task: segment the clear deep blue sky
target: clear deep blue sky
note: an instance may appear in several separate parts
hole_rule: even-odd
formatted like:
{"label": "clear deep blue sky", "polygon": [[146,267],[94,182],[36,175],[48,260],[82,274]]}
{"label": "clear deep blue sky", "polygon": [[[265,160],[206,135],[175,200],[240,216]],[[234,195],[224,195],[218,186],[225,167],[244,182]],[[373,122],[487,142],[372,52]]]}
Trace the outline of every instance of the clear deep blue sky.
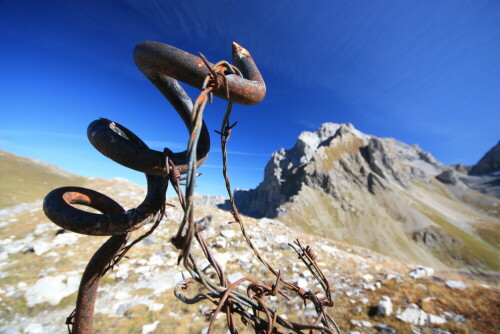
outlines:
{"label": "clear deep blue sky", "polygon": [[[234,187],[253,188],[262,180],[265,165],[274,150],[292,147],[301,131],[314,130],[323,122],[350,122],[363,132],[383,137],[393,137],[406,143],[419,145],[446,164],[459,163],[473,164],[500,139],[500,1],[164,1],[0,1],[0,147],[17,154],[40,159],[81,175],[108,177],[121,176],[141,184],[145,183],[144,176],[110,161],[94,149],[86,138],[86,126],[97,117],[108,118],[127,126],[156,150],[166,146],[175,151],[185,149],[188,135],[180,119],[170,105],[134,65],[132,55],[133,47],[142,40],[161,41],[193,53],[201,52],[212,62],[231,58],[231,42],[236,41],[251,52],[267,84],[267,97],[258,106],[234,106],[233,119],[239,121],[229,143],[230,173]],[[198,182],[198,192],[224,194],[217,137],[212,135],[213,150]],[[215,104],[207,106],[205,117],[210,130],[219,128],[225,104],[219,98]],[[189,88],[189,93],[194,97],[198,91]]]}

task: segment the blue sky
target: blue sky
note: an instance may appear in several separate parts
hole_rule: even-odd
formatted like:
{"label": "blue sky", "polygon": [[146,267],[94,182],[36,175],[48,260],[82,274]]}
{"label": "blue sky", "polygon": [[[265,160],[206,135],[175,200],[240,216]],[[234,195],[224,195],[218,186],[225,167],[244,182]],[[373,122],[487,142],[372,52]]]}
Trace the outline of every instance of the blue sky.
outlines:
{"label": "blue sky", "polygon": [[[314,130],[323,122],[352,123],[363,132],[383,137],[393,137],[406,143],[419,145],[446,164],[459,163],[473,164],[500,139],[500,1],[194,1],[131,1],[0,1],[0,147],[17,154],[40,159],[81,175],[108,177],[122,176],[140,184],[146,183],[143,175],[114,163],[95,150],[86,138],[86,126],[97,117],[109,118],[128,127],[156,150],[166,146],[175,151],[185,150],[188,135],[181,120],[169,104],[135,66],[132,59],[133,48],[139,41],[152,40],[166,43],[195,54],[200,51],[212,62],[231,58],[231,42],[236,41],[251,52],[266,82],[268,95],[258,106],[234,106],[232,120],[239,121],[229,141],[229,166],[233,187],[254,188],[262,179],[265,165],[275,149],[292,147],[301,131]],[[212,135],[212,153],[201,171],[205,174],[198,180],[198,192],[212,194],[224,194],[217,137]],[[219,129],[225,106],[223,100],[218,99],[204,111],[209,130]],[[188,87],[188,92],[194,99],[198,92]]]}

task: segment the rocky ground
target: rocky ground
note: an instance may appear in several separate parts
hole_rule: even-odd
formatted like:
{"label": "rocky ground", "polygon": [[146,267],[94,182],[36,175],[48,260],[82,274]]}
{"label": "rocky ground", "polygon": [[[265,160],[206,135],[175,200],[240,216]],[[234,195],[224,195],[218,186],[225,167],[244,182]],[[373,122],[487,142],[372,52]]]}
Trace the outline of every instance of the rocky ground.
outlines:
{"label": "rocky ground", "polygon": [[[298,238],[305,244],[311,245],[317,254],[319,263],[329,281],[336,305],[328,312],[346,333],[494,333],[500,331],[500,288],[497,276],[477,275],[455,271],[438,271],[412,263],[403,263],[370,250],[294,231],[277,220],[245,218],[245,222],[253,242],[268,261],[283,272],[284,277],[307,289],[318,289],[317,283],[287,244]],[[80,277],[88,260],[106,238],[85,236],[63,231],[44,216],[40,201],[4,208],[0,213],[0,333],[66,333],[65,319],[73,310]],[[182,278],[182,268],[176,265],[177,252],[169,242],[183,215],[178,207],[168,207],[166,217],[155,232],[136,246],[114,271],[109,273],[102,281],[97,300],[94,329],[96,333],[168,333],[173,332],[204,333],[208,325],[207,313],[214,307],[206,303],[185,305],[174,297],[172,289]],[[269,282],[275,280],[254,257],[241,236],[237,226],[227,223],[231,218],[227,212],[208,206],[198,206],[196,212],[196,219],[208,217],[207,238],[231,282],[248,275]],[[89,186],[110,196],[128,209],[136,205],[144,198],[144,189],[124,180],[109,181],[93,179]],[[310,304],[305,306],[295,299],[290,302],[279,301],[279,311],[290,319],[312,321],[315,313]],[[216,326],[216,332],[226,333],[224,320],[220,319]],[[199,249],[195,249],[195,253],[202,262]]]}

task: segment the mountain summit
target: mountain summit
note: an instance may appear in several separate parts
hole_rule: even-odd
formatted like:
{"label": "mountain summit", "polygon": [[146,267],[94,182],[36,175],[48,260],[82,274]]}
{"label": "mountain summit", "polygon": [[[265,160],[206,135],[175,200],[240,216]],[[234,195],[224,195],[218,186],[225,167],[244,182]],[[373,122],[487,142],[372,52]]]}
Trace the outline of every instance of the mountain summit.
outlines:
{"label": "mountain summit", "polygon": [[265,169],[264,181],[254,190],[236,190],[235,195],[236,202],[242,213],[256,217],[273,217],[306,232],[350,242],[394,256],[406,261],[416,261],[435,266],[464,266],[484,270],[500,270],[499,232],[500,218],[500,199],[475,192],[467,184],[469,177],[464,169],[446,166],[416,145],[411,146],[390,138],[380,138],[360,132],[351,124],[324,123],[314,132],[302,132],[293,148],[275,151]]}
{"label": "mountain summit", "polygon": [[493,148],[489,150],[477,164],[471,169],[470,174],[475,175],[488,174],[498,172],[500,172],[500,140]]}

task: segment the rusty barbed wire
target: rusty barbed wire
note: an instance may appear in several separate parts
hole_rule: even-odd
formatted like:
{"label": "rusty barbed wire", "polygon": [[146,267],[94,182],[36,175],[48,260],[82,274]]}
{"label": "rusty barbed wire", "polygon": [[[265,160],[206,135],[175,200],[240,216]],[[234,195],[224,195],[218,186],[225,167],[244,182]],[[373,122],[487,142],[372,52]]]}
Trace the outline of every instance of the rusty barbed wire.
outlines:
{"label": "rusty barbed wire", "polygon": [[[60,226],[73,232],[91,235],[111,235],[90,260],[82,277],[75,309],[66,320],[69,333],[92,333],[94,307],[100,279],[123,259],[132,247],[155,231],[165,214],[166,191],[170,182],[175,191],[184,214],[176,234],[171,238],[171,242],[179,251],[177,262],[182,264],[191,277],[184,279],[175,286],[174,295],[181,301],[188,304],[208,301],[216,307],[211,311],[208,333],[213,332],[217,317],[221,312],[225,314],[228,329],[233,334],[238,333],[234,315],[239,315],[243,325],[251,327],[257,333],[313,332],[340,333],[338,326],[324,309],[333,305],[329,284],[317,263],[317,256],[309,246],[304,247],[297,239],[291,247],[322,287],[324,297],[284,279],[281,271],[274,268],[262,257],[247,233],[242,219],[235,204],[228,173],[227,160],[227,143],[237,122],[230,124],[233,102],[251,105],[261,101],[265,94],[265,84],[248,50],[233,42],[233,66],[224,60],[212,65],[200,52],[198,57],[162,43],[148,41],[138,44],[134,51],[134,60],[137,66],[168,100],[183,120],[190,134],[187,151],[175,153],[166,148],[161,152],[152,150],[130,130],[119,124],[106,119],[99,119],[89,125],[87,133],[89,139],[96,149],[109,158],[129,168],[146,173],[148,189],[146,199],[136,208],[126,211],[111,198],[90,189],[75,187],[57,188],[47,195],[44,201],[44,210],[48,218]],[[198,174],[197,169],[205,161],[210,149],[210,140],[203,116],[205,105],[213,100],[213,94],[229,101],[219,132],[223,165],[223,173],[234,223],[239,225],[243,238],[255,256],[275,277],[275,283],[266,283],[247,276],[231,283],[207,243],[203,234],[204,227],[194,220],[194,191]],[[268,305],[265,298],[278,297],[291,301],[289,293],[294,293],[302,299],[304,303],[311,302],[318,316],[313,324],[303,324],[289,321]],[[205,273],[205,269],[199,267],[191,247],[196,240],[210,267],[215,270],[216,280]],[[202,90],[194,104],[176,80],[180,80]],[[131,232],[151,223],[151,228],[133,241],[129,241]],[[195,283],[207,290],[192,297],[187,297],[186,293]],[[98,210],[103,214],[85,212],[75,208],[72,204],[82,204]],[[248,283],[246,295],[234,290],[244,282]],[[185,184],[185,193],[180,187]]]}

